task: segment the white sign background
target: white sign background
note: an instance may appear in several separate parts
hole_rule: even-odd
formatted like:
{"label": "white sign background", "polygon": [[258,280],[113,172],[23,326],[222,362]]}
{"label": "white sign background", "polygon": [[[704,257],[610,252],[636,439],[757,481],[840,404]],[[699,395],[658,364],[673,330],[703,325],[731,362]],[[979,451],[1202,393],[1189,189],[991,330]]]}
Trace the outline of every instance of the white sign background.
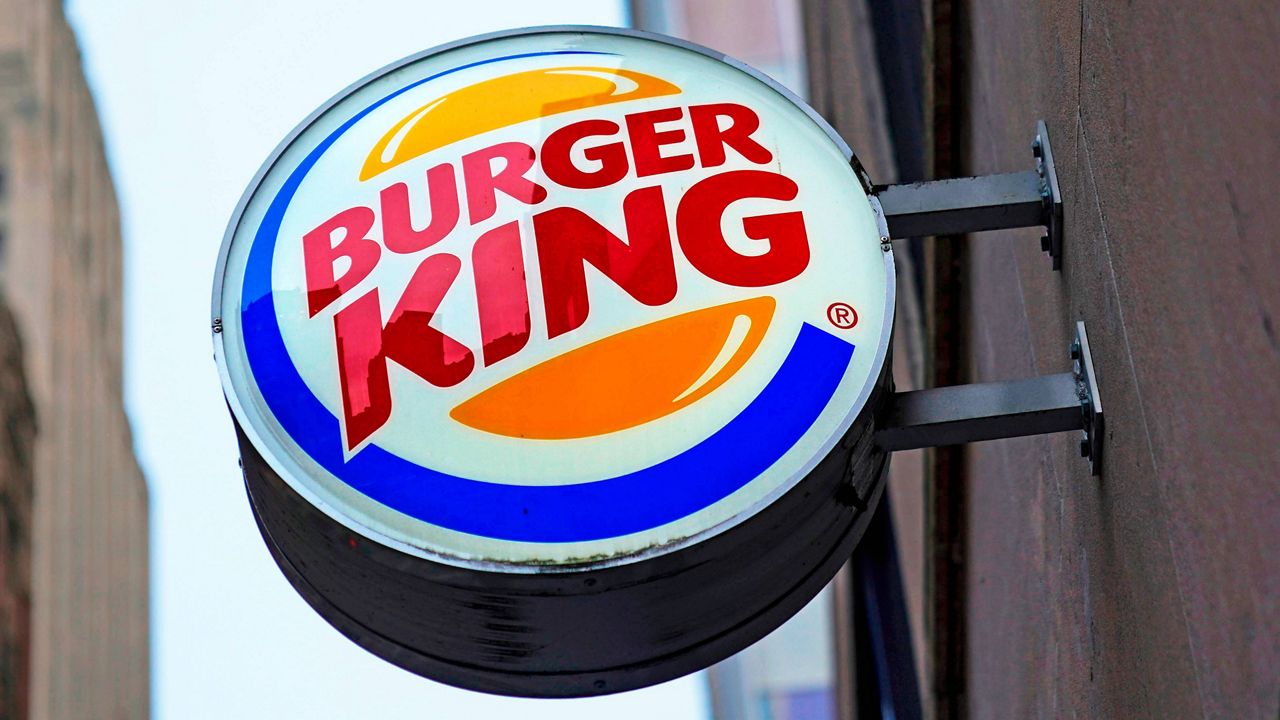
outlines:
{"label": "white sign background", "polygon": [[[893,308],[893,256],[882,249],[878,221],[841,145],[784,93],[739,68],[688,49],[621,34],[544,33],[487,40],[412,60],[358,85],[321,113],[285,147],[249,196],[232,234],[221,287],[219,357],[235,412],[256,446],[291,486],[335,519],[360,533],[414,554],[456,564],[521,571],[590,557],[618,563],[673,550],[733,526],[795,485],[847,430],[883,365]],[[480,344],[467,258],[470,245],[481,232],[516,218],[521,222],[534,334],[524,351],[490,368],[481,367],[454,388],[439,389],[392,365],[393,417],[369,441],[423,467],[486,482],[530,485],[592,482],[639,470],[678,454],[722,427],[749,403],[777,371],[804,322],[822,328],[858,347],[827,406],[800,441],[763,473],[713,505],[669,523],[622,536],[578,542],[516,542],[449,530],[398,512],[352,489],[304,453],[276,421],[247,365],[240,321],[240,291],[248,253],[266,206],[301,159],[349,117],[405,85],[447,70],[498,57],[564,50],[590,50],[614,55],[544,55],[484,64],[429,81],[380,106],[337,139],[307,176],[287,210],[275,250],[272,281],[278,321],[290,356],[308,387],[335,416],[341,416],[331,315],[371,287],[379,286],[385,320],[416,265],[428,254],[449,251],[464,259],[464,269],[440,308],[437,327],[475,349]],[[401,256],[385,251],[376,271],[314,319],[306,313],[300,237],[336,212],[361,203],[375,208],[378,191],[399,180],[425,193],[424,169],[498,141],[519,140],[538,148],[547,133],[576,120],[595,117],[619,121],[623,115],[652,108],[736,101],[758,112],[762,126],[752,137],[772,151],[773,166],[756,166],[730,150],[725,166],[636,179],[633,170],[621,184],[595,191],[562,189],[533,170],[529,176],[551,191],[547,200],[532,208],[502,197],[495,217],[469,228],[465,216],[451,237],[421,253]],[[800,277],[767,288],[736,288],[706,278],[683,259],[674,241],[679,292],[671,303],[654,309],[636,302],[599,273],[588,272],[591,313],[583,328],[547,341],[530,219],[532,213],[561,205],[578,208],[625,238],[620,209],[623,195],[638,187],[661,183],[671,216],[685,190],[697,180],[732,168],[781,171],[800,185],[795,201],[745,200],[732,205],[721,226],[730,244],[745,254],[761,250],[742,232],[741,217],[802,209],[812,257]],[[593,340],[680,313],[766,294],[778,299],[773,323],[756,353],[736,375],[709,396],[673,414],[628,430],[577,440],[531,441],[478,432],[447,417],[453,406],[506,377]],[[532,69],[571,66],[618,67],[654,75],[682,87],[682,94],[569,112],[469,138],[361,182],[357,174],[371,148],[400,119],[449,92],[489,78]],[[839,301],[856,307],[860,320],[853,329],[838,329],[827,320],[827,307]],[[663,149],[664,156],[696,151],[691,138]]]}

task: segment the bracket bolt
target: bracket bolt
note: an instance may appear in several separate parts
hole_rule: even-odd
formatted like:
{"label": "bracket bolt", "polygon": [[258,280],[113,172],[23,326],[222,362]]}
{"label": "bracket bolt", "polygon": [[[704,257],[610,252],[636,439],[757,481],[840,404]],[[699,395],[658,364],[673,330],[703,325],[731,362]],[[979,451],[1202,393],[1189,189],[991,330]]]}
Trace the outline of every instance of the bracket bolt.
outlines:
{"label": "bracket bolt", "polygon": [[1080,453],[1082,458],[1088,458],[1091,453],[1091,444],[1088,438],[1086,437],[1080,440]]}

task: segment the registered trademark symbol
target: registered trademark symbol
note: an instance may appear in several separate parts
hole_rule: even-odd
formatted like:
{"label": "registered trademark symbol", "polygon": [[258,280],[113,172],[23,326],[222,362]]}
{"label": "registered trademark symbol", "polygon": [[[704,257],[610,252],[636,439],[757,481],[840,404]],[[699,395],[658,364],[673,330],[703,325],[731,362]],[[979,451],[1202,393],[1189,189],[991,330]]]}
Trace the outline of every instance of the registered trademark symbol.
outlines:
{"label": "registered trademark symbol", "polygon": [[827,316],[829,321],[838,328],[843,329],[848,329],[854,327],[858,321],[858,315],[852,306],[843,302],[835,302],[830,305],[827,310]]}

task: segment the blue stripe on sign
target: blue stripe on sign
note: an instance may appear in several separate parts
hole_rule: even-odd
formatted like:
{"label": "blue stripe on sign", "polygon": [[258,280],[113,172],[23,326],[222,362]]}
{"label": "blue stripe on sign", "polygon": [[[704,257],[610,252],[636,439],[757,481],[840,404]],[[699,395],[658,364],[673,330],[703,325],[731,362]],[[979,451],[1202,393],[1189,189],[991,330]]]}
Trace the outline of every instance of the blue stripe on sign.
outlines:
{"label": "blue stripe on sign", "polygon": [[242,293],[242,325],[246,354],[260,392],[277,421],[303,451],[334,476],[375,501],[418,520],[455,531],[502,540],[533,542],[580,542],[616,537],[655,528],[703,509],[735,492],[766,470],[804,435],[832,397],[853,355],[855,346],[810,324],[804,324],[777,374],[741,413],[714,434],[673,458],[633,473],[587,483],[532,487],[488,482],[455,476],[423,467],[371,444],[345,462],[339,421],[306,386],[286,350],[277,319],[271,287],[274,251],[284,214],[306,174],[341,135],[376,108],[413,87],[450,73],[488,63],[541,55],[610,53],[558,51],[507,56],[465,65],[410,84],[363,109],[323,140],[292,172],[268,207],[248,255]]}

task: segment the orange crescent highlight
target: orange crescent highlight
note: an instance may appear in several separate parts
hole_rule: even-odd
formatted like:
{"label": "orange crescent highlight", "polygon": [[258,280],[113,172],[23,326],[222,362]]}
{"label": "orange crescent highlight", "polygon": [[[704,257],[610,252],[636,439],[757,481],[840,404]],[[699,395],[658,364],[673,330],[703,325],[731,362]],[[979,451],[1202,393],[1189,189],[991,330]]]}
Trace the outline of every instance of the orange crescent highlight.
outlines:
{"label": "orange crescent highlight", "polygon": [[567,439],[594,436],[629,428],[663,417],[701,399],[733,376],[756,350],[771,321],[776,304],[773,297],[764,296],[693,311],[621,332],[565,353],[523,371],[487,389],[453,408],[451,418],[473,428],[505,436],[535,439]]}
{"label": "orange crescent highlight", "polygon": [[361,169],[359,179],[363,181],[402,163],[465,138],[530,120],[585,108],[680,93],[678,86],[654,76],[629,70],[599,67],[561,67],[520,72],[487,80],[456,90],[417,109],[394,125],[374,146]]}

